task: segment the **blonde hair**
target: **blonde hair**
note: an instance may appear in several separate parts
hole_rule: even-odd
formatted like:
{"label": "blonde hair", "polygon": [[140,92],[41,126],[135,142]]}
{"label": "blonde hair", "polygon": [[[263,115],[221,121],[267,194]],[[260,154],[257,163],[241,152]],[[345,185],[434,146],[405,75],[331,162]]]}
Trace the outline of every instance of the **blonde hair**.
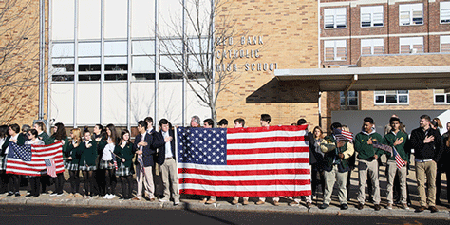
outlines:
{"label": "blonde hair", "polygon": [[71,130],[71,131],[73,135],[73,141],[77,141],[75,142],[79,143],[81,142],[81,129],[79,128],[74,128],[72,129]]}
{"label": "blonde hair", "polygon": [[320,132],[321,133],[319,138],[321,138],[322,140],[323,136],[323,131],[321,127],[319,126],[315,126],[313,130],[313,138],[316,138],[314,132],[315,134],[315,130],[318,129]]}
{"label": "blonde hair", "polygon": [[440,119],[438,118],[434,118],[433,121],[436,121],[438,125],[439,128],[442,128],[443,127]]}

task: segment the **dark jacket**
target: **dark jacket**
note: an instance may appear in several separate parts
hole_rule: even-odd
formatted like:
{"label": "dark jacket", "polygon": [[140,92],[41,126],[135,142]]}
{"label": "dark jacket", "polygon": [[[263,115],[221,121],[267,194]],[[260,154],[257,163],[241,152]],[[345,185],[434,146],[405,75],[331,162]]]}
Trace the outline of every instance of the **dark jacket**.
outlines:
{"label": "dark jacket", "polygon": [[48,135],[46,132],[42,132],[39,136],[38,134],[39,139],[40,139],[45,142],[45,146],[46,145],[53,143],[53,141]]}
{"label": "dark jacket", "polygon": [[[135,137],[134,147],[138,152],[141,148],[137,144],[143,140],[148,143],[147,144],[147,145],[142,147],[142,158],[144,167],[154,166],[155,162],[154,156],[155,158],[156,156],[157,150],[160,146],[164,144],[164,140],[159,140],[159,138],[155,138],[156,131],[155,133],[154,131],[153,135],[147,134],[146,132],[144,137],[143,138],[141,134],[139,134]],[[139,163],[136,157],[135,164],[139,164]]]}
{"label": "dark jacket", "polygon": [[355,151],[358,152],[357,158],[359,159],[368,160],[373,160],[375,155],[377,155],[379,159],[384,153],[384,151],[378,148],[373,147],[373,145],[371,145],[367,144],[367,142],[371,137],[373,142],[378,142],[382,143],[383,139],[381,135],[375,132],[368,134],[365,132],[361,132],[356,135],[354,142],[355,146]]}
{"label": "dark jacket", "polygon": [[[164,163],[166,157],[165,154],[166,150],[165,149],[165,141],[164,143],[159,149],[157,163],[161,165],[162,164]],[[170,129],[168,131],[170,136],[173,138],[171,142],[170,141],[171,147],[171,149],[173,157],[176,158],[175,145],[175,141],[174,130]],[[162,131],[158,131],[160,132],[157,132],[158,138],[164,141],[164,137],[162,135]]]}
{"label": "dark jacket", "polygon": [[[338,166],[338,171],[341,173],[350,171],[348,160],[354,153],[353,143],[346,142],[344,146],[338,147],[335,139],[333,135],[328,135],[321,143],[321,149],[325,154],[324,158],[325,164],[325,170],[330,172],[335,164]],[[344,155],[344,159],[339,159],[338,155],[341,153]]]}
{"label": "dark jacket", "polygon": [[80,164],[80,160],[82,155],[83,147],[83,142],[76,147],[75,148],[73,144],[71,140],[70,142],[67,149],[66,150],[66,154],[67,158],[70,157],[73,159],[69,160],[69,161],[74,164]]}
{"label": "dark jacket", "polygon": [[[319,161],[320,159],[321,158],[317,159],[318,155],[315,151],[314,141],[313,134],[310,132],[308,132],[309,151],[309,164],[311,165],[317,163],[318,159]],[[320,157],[322,158],[321,155]]]}
{"label": "dark jacket", "polygon": [[93,145],[88,148],[86,147],[86,143],[87,142],[83,141],[80,147],[81,155],[80,161],[80,165],[94,166],[96,165],[97,151],[97,145],[96,141],[89,141],[89,144]]}
{"label": "dark jacket", "polygon": [[[439,162],[442,152],[442,139],[439,131],[431,128],[425,131],[420,127],[415,129],[411,132],[410,140],[411,146],[414,150],[414,154],[416,159],[432,159],[436,162]],[[424,143],[425,136],[434,136],[434,141],[428,143]]]}
{"label": "dark jacket", "polygon": [[[122,148],[120,143],[116,145],[114,150],[114,154],[118,157],[117,160],[118,167],[120,167],[122,164],[123,163],[125,167],[132,168],[132,160],[136,151],[136,150],[134,147],[133,143],[129,142]],[[125,162],[122,162],[122,159],[125,159]]]}

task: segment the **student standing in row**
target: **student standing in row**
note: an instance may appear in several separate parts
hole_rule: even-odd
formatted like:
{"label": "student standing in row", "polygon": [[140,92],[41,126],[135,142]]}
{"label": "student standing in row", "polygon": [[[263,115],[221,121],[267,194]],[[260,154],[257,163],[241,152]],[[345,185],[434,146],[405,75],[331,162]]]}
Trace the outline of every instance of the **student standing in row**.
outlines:
{"label": "student standing in row", "polygon": [[130,142],[130,133],[127,129],[123,129],[121,135],[121,139],[119,143],[115,147],[114,153],[117,157],[118,169],[116,173],[121,180],[122,186],[122,199],[129,199],[132,197],[133,183],[133,178],[134,170],[132,162],[133,157],[135,153],[135,149],[133,147],[133,143]]}
{"label": "student standing in row", "polygon": [[80,170],[82,171],[84,179],[84,197],[93,197],[93,182],[94,184],[93,175],[94,171],[98,168],[96,167],[97,149],[97,143],[91,140],[91,135],[89,130],[85,129],[84,134],[84,138],[81,149],[82,149],[81,157],[80,162]]}
{"label": "student standing in row", "polygon": [[[39,197],[40,193],[39,192],[39,187],[41,179],[41,178],[40,174],[39,176],[26,176],[28,179],[30,187],[30,193],[25,197]],[[46,143],[38,138],[38,131],[37,133],[36,129],[30,129],[27,133],[28,139],[29,140],[24,143],[31,145],[31,144],[36,145],[43,145]]]}
{"label": "student standing in row", "polygon": [[79,194],[80,180],[79,174],[80,174],[79,166],[82,150],[81,130],[79,128],[75,128],[70,131],[70,133],[72,140],[70,141],[65,153],[68,161],[67,168],[69,171],[71,190],[69,197],[80,197],[81,195]]}
{"label": "student standing in row", "polygon": [[117,135],[115,127],[113,124],[108,124],[106,127],[106,137],[107,135],[106,142],[101,143],[102,152],[102,156],[99,168],[105,171],[105,194],[104,198],[109,199],[115,198],[115,168],[113,158],[113,154],[115,147],[117,139]]}
{"label": "student standing in row", "polygon": [[[67,151],[68,146],[70,142],[67,137],[66,132],[65,125],[60,122],[56,122],[53,128],[54,132],[50,138],[52,142],[56,142],[61,141],[63,145],[63,153]],[[59,197],[63,196],[63,191],[65,180],[64,176],[64,172],[62,172],[57,174],[57,176],[55,180],[55,191],[49,195],[53,197],[55,196]],[[63,154],[65,168],[67,169],[67,164],[68,162],[65,154]]]}

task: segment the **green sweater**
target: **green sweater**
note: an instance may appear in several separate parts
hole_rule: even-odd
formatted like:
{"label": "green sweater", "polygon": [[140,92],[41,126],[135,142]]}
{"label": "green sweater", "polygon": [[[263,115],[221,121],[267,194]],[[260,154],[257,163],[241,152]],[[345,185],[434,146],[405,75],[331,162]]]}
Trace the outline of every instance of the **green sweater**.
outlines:
{"label": "green sweater", "polygon": [[121,144],[117,144],[115,147],[114,154],[118,156],[120,158],[117,158],[118,167],[120,167],[122,163],[122,159],[125,159],[124,166],[129,168],[132,167],[132,160],[134,156],[135,152],[135,151],[133,148],[133,143],[130,142],[124,146],[124,148],[121,147]]}
{"label": "green sweater", "polygon": [[355,143],[355,151],[359,153],[358,154],[357,158],[360,159],[366,160],[371,158],[375,156],[376,154],[379,158],[380,157],[384,154],[384,151],[380,149],[376,148],[374,148],[371,144],[367,144],[367,142],[371,137],[373,142],[377,141],[382,143],[383,139],[381,135],[375,132],[368,134],[364,132],[361,132],[356,135],[354,143]]}
{"label": "green sweater", "polygon": [[[403,160],[406,160],[409,164],[410,156],[410,152],[406,144],[409,140],[408,139],[408,135],[401,131],[398,131],[396,135],[392,132],[390,132],[384,136],[383,143],[390,146],[395,148]],[[392,160],[396,160],[395,159],[389,152],[385,152],[387,158]],[[398,139],[403,139],[402,143],[395,146],[394,147],[394,142]]]}
{"label": "green sweater", "polygon": [[72,159],[68,161],[71,161],[71,163],[78,164],[80,163],[80,161],[82,153],[83,143],[82,143],[76,147],[74,147],[72,141],[70,141],[67,149],[66,150],[65,154],[67,158],[69,157],[73,158]]}
{"label": "green sweater", "polygon": [[95,141],[89,141],[90,147],[86,147],[86,143],[87,142],[83,141],[80,147],[81,155],[80,161],[80,165],[94,166],[96,165],[97,153],[97,142]]}
{"label": "green sweater", "polygon": [[46,132],[43,132],[39,135],[38,136],[41,140],[45,142],[45,146],[46,145],[53,143],[53,141],[48,135]]}

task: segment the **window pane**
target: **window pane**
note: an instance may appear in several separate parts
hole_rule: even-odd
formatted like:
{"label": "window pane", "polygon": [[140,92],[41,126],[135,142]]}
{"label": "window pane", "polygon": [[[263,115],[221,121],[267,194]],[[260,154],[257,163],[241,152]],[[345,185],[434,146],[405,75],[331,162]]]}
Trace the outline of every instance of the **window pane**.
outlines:
{"label": "window pane", "polygon": [[378,103],[384,103],[384,96],[376,96],[375,98],[375,102]]}
{"label": "window pane", "polygon": [[397,95],[386,95],[386,103],[397,103]]}
{"label": "window pane", "polygon": [[65,82],[74,81],[74,75],[52,75],[52,81],[55,82]]}
{"label": "window pane", "polygon": [[101,39],[101,0],[80,0],[78,5],[79,9],[78,16],[78,39]]}
{"label": "window pane", "polygon": [[52,61],[52,66],[51,71],[48,72],[53,74],[58,73],[73,72],[74,70],[74,58],[53,58]]}
{"label": "window pane", "polygon": [[135,80],[155,80],[155,73],[133,73],[132,75],[132,79]]}
{"label": "window pane", "polygon": [[435,102],[438,103],[444,103],[445,101],[445,96],[443,95],[435,95]]}
{"label": "window pane", "polygon": [[446,103],[450,103],[450,94],[447,94],[446,97]]}
{"label": "window pane", "polygon": [[132,0],[131,17],[131,34],[132,38],[139,37],[155,37],[155,22],[154,24],[155,18],[155,0]]}
{"label": "window pane", "polygon": [[155,69],[154,56],[133,56],[132,59],[132,69],[133,73],[136,72],[146,71],[150,72],[154,72]]}
{"label": "window pane", "polygon": [[56,44],[53,44],[51,55],[52,53],[52,57],[73,57],[74,55],[74,43],[54,43]]}
{"label": "window pane", "polygon": [[75,0],[58,0],[56,1],[52,1],[52,14],[51,18],[52,28],[51,30],[52,34],[52,40],[74,40],[74,18],[75,9],[74,11]]}
{"label": "window pane", "polygon": [[408,90],[398,90],[398,94],[408,94]]}
{"label": "window pane", "polygon": [[127,1],[123,0],[108,0],[104,2],[104,18],[105,16],[104,25],[104,38],[127,38]]}
{"label": "window pane", "polygon": [[101,77],[101,75],[99,74],[80,74],[79,77],[79,81],[100,81]]}
{"label": "window pane", "polygon": [[101,43],[99,42],[89,42],[85,43],[79,43],[78,48],[78,56],[100,56],[101,54]]}
{"label": "window pane", "polygon": [[80,58],[78,59],[79,63],[79,70],[80,72],[85,71],[101,71],[101,59],[99,58]]}
{"label": "window pane", "polygon": [[348,99],[349,101],[349,105],[357,105],[357,98],[350,98]]}
{"label": "window pane", "polygon": [[160,71],[162,72],[166,71],[167,72],[176,72],[180,71],[179,67],[181,60],[181,56],[171,56],[171,58],[170,58],[167,56],[160,56]]}
{"label": "window pane", "polygon": [[123,71],[128,69],[127,60],[127,58],[125,57],[105,57],[104,60],[105,67],[105,71]]}
{"label": "window pane", "polygon": [[399,98],[399,103],[408,103],[408,96],[404,95],[400,95]]}
{"label": "window pane", "polygon": [[121,73],[123,74],[107,74],[103,75],[105,76],[104,80],[107,81],[116,81],[127,80],[127,74],[125,73]]}
{"label": "window pane", "polygon": [[119,42],[105,42],[104,45],[104,55],[107,56],[123,55],[127,55],[127,42],[121,42],[117,41]]}
{"label": "window pane", "polygon": [[357,97],[357,92],[355,91],[348,91],[348,97]]}
{"label": "window pane", "polygon": [[135,55],[154,55],[155,53],[155,41],[133,41],[132,44],[132,54]]}

